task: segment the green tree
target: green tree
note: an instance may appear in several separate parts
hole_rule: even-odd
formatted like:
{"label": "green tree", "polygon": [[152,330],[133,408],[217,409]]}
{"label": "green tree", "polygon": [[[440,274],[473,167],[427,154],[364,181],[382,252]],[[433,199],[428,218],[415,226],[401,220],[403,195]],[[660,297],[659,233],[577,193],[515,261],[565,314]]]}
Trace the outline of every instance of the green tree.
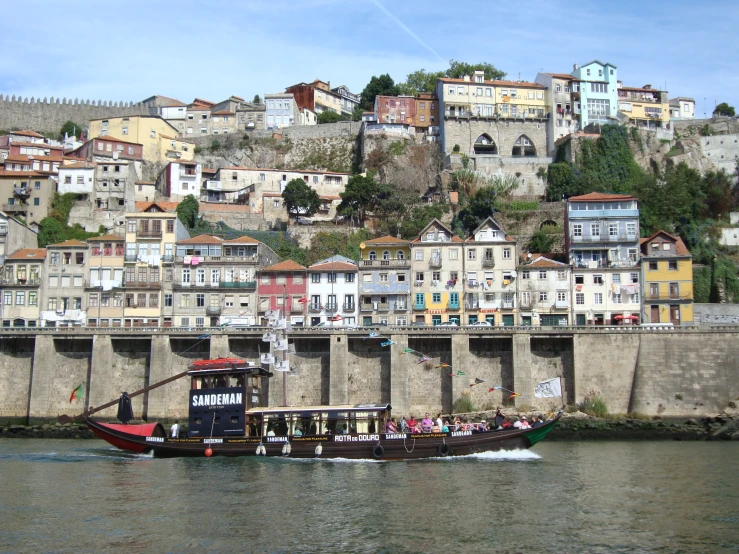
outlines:
{"label": "green tree", "polygon": [[701,180],[701,189],[705,198],[702,213],[702,217],[709,217],[715,219],[719,219],[736,207],[736,200],[735,193],[738,188],[732,185],[731,178],[723,169],[717,172],[713,171],[707,172]]}
{"label": "green tree", "polygon": [[333,123],[340,121],[345,119],[345,117],[338,113],[331,111],[325,111],[318,114],[316,118],[318,124]]}
{"label": "green tree", "polygon": [[255,104],[262,104],[260,96],[257,93],[254,97],[252,102]]}
{"label": "green tree", "polygon": [[376,96],[380,95],[397,96],[399,92],[397,87],[388,73],[378,76],[373,76],[365,87],[361,94],[361,100],[360,104],[364,110],[373,110]]}
{"label": "green tree", "polygon": [[354,107],[351,118],[352,121],[361,121],[362,119],[363,112],[365,111],[361,103]]}
{"label": "green tree", "polygon": [[417,239],[422,230],[434,219],[441,219],[448,210],[448,206],[441,204],[425,204],[411,208],[407,216],[401,222],[400,229],[400,233],[403,238],[407,240]]}
{"label": "green tree", "polygon": [[303,179],[295,178],[288,182],[282,194],[288,212],[296,215],[312,216],[317,211],[320,206],[320,199],[316,191],[307,185]]}
{"label": "green tree", "polygon": [[340,193],[342,200],[337,209],[340,214],[349,217],[358,217],[362,222],[366,219],[368,211],[372,211],[377,204],[378,200],[378,196],[381,191],[380,185],[375,182],[373,174],[365,176],[358,174],[350,177],[346,186],[344,192]]}
{"label": "green tree", "polygon": [[406,81],[398,84],[398,89],[400,94],[415,95],[422,92],[430,93],[435,91],[436,85],[438,79],[446,76],[445,71],[428,72],[424,69],[420,69],[407,75]]}
{"label": "green tree", "polygon": [[465,75],[472,76],[475,71],[484,71],[486,80],[496,80],[501,79],[506,76],[506,73],[494,67],[492,64],[483,62],[484,63],[471,64],[454,60],[450,60],[449,68],[445,72],[445,76],[449,78],[463,78]]}
{"label": "green tree", "polygon": [[179,204],[176,209],[176,213],[181,222],[189,229],[194,228],[198,219],[199,211],[199,201],[192,195],[187,195]]}
{"label": "green tree", "polygon": [[80,125],[68,120],[63,125],[60,130],[60,137],[62,138],[66,135],[71,137],[72,136],[79,138],[83,132],[83,127]]}
{"label": "green tree", "polygon": [[311,245],[307,253],[307,263],[312,264],[335,255],[340,255],[355,260],[359,258],[360,249],[359,247],[360,243],[372,237],[368,231],[361,229],[350,234],[322,231],[316,234],[311,241]]}
{"label": "green tree", "polygon": [[554,235],[548,234],[541,230],[537,230],[531,238],[527,246],[529,252],[544,253],[550,252],[554,243],[555,239]]}
{"label": "green tree", "polygon": [[65,225],[57,219],[53,217],[46,217],[41,220],[40,224],[40,228],[37,239],[39,248],[45,248],[47,245],[60,243],[67,239],[66,230],[66,225]]}
{"label": "green tree", "polygon": [[496,201],[498,197],[495,187],[489,186],[481,188],[471,195],[465,206],[460,210],[458,219],[465,233],[470,234],[488,217],[494,215]]}
{"label": "green tree", "polygon": [[721,102],[723,103],[718,104],[715,109],[713,113],[715,115],[734,117],[735,115],[735,108],[729,105],[725,102]]}

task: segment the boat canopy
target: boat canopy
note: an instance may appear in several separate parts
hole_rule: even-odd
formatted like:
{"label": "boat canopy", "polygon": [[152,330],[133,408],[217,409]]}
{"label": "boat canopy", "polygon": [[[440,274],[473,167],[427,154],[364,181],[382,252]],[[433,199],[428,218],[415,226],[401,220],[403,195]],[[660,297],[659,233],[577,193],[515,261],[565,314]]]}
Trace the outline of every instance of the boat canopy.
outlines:
{"label": "boat canopy", "polygon": [[374,404],[339,405],[323,406],[290,406],[280,407],[254,408],[247,410],[246,414],[278,414],[293,413],[298,414],[320,412],[324,413],[343,412],[381,412],[391,410],[391,405],[386,403],[378,403]]}

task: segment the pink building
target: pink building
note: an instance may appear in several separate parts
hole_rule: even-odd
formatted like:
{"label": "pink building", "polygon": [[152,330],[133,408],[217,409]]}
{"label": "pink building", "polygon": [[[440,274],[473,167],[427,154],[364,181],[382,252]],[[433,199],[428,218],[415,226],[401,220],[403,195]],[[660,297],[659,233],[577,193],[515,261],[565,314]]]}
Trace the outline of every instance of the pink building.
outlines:
{"label": "pink building", "polygon": [[299,264],[291,260],[287,260],[263,269],[258,272],[257,294],[258,298],[258,311],[260,318],[264,318],[266,310],[281,310],[291,323],[304,326],[308,300],[307,295],[307,269]]}
{"label": "pink building", "polygon": [[374,112],[377,119],[377,123],[391,123],[412,125],[416,125],[416,102],[414,96],[382,96],[378,95],[375,100]]}

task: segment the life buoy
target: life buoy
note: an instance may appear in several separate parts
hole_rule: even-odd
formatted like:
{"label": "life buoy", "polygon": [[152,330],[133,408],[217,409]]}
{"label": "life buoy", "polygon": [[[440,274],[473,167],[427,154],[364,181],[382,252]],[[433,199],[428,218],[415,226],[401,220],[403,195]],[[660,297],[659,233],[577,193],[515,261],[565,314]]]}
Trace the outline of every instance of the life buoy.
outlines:
{"label": "life buoy", "polygon": [[384,449],[382,445],[378,444],[373,448],[373,454],[374,458],[379,459],[383,457],[384,455]]}
{"label": "life buoy", "polygon": [[448,444],[446,443],[442,443],[437,447],[437,451],[438,455],[444,457],[448,456],[450,452],[450,448]]}
{"label": "life buoy", "polygon": [[285,456],[289,456],[291,453],[291,446],[289,442],[286,442],[282,449],[282,455]]}
{"label": "life buoy", "polygon": [[259,456],[266,456],[266,449],[264,445],[260,443],[257,447],[256,451],[256,455]]}

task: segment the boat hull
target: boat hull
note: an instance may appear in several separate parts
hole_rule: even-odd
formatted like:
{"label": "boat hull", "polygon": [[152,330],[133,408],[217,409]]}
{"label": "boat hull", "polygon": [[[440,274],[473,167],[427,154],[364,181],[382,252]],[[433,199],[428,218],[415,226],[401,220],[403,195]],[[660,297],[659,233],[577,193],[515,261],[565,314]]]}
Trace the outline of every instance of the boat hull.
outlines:
{"label": "boat hull", "polygon": [[[258,447],[262,446],[266,457],[371,459],[384,460],[402,460],[437,457],[458,456],[495,451],[528,449],[541,440],[555,427],[562,414],[558,414],[554,419],[537,428],[526,430],[508,430],[477,432],[467,431],[444,433],[427,433],[415,435],[407,433],[379,434],[328,435],[295,437],[262,437],[169,438],[160,436],[143,436],[127,432],[119,425],[113,426],[87,418],[85,422],[96,435],[120,449],[140,453],[152,453],[157,457],[203,457],[210,448],[212,456],[256,456]],[[289,454],[284,451],[289,443]],[[316,448],[321,446],[319,455]]]}

